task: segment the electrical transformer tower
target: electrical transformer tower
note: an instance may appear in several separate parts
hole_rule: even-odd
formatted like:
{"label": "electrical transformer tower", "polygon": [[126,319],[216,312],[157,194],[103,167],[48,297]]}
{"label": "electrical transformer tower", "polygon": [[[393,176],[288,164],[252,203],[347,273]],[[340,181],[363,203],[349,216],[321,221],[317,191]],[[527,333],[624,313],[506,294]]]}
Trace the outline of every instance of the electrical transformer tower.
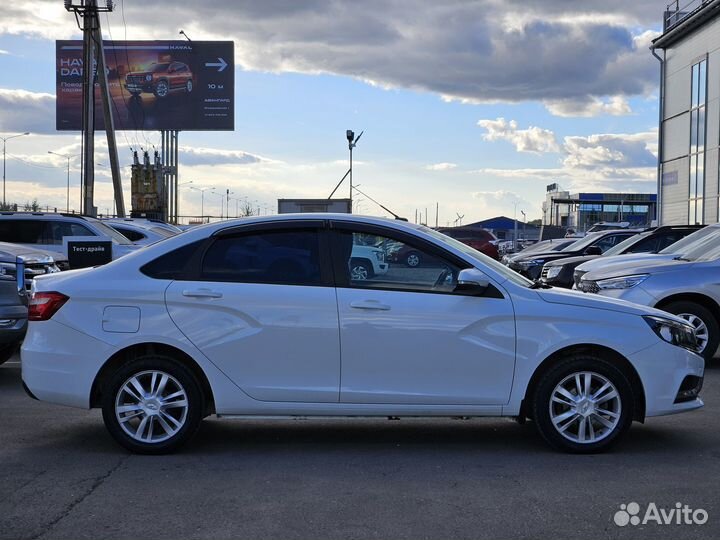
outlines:
{"label": "electrical transformer tower", "polygon": [[111,12],[113,8],[113,0],[106,0],[103,6],[98,5],[98,0],[64,0],[65,9],[75,14],[78,25],[83,30],[83,110],[82,119],[83,141],[82,168],[83,203],[81,211],[93,217],[97,215],[97,208],[94,203],[94,144],[95,122],[95,78],[99,83],[113,183],[117,217],[126,217],[113,119],[111,111],[111,102],[100,22],[98,14],[102,12]]}

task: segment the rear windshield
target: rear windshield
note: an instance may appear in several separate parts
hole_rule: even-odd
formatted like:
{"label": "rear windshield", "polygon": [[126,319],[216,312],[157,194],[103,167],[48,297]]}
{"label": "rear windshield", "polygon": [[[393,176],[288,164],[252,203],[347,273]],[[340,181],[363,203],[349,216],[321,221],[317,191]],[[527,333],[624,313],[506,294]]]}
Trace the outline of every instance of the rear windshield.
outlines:
{"label": "rear windshield", "polygon": [[672,244],[659,252],[662,254],[676,254],[680,255],[685,253],[692,249],[695,243],[701,241],[707,237],[715,237],[720,234],[720,227],[708,226],[697,231]]}
{"label": "rear windshield", "polygon": [[131,245],[133,243],[121,233],[110,227],[98,220],[92,220],[91,223],[98,229],[101,234],[106,235],[119,244],[127,245]]}

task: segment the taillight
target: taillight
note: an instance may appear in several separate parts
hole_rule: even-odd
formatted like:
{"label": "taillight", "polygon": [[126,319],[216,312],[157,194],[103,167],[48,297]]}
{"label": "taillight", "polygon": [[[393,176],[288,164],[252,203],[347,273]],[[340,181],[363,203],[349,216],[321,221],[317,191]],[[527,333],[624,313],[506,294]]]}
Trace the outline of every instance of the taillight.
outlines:
{"label": "taillight", "polygon": [[29,302],[28,320],[33,321],[45,321],[50,319],[70,298],[60,292],[35,292],[32,296]]}

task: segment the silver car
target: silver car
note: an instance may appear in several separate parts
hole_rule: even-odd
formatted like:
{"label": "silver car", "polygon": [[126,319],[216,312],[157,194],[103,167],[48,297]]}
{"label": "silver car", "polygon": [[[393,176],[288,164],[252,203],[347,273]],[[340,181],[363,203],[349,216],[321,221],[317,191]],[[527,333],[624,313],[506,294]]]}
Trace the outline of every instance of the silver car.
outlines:
{"label": "silver car", "polygon": [[578,287],[582,291],[630,301],[642,305],[658,308],[681,317],[694,326],[701,354],[708,360],[715,356],[720,340],[720,243],[716,234],[711,234],[694,243],[683,255],[670,260],[653,261],[647,260],[619,266],[616,265],[583,274]]}

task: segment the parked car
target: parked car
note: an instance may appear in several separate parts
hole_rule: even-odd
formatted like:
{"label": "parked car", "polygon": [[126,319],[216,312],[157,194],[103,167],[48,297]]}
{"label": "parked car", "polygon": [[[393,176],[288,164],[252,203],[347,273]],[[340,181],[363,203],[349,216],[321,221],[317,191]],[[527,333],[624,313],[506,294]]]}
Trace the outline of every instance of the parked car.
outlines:
{"label": "parked car", "polygon": [[350,264],[350,270],[352,278],[356,280],[366,280],[387,273],[389,266],[385,259],[386,255],[384,250],[373,246],[359,245],[353,242]]}
{"label": "parked car", "polygon": [[[50,253],[44,251],[6,242],[0,242],[0,258],[4,260],[13,260],[20,259],[23,263],[25,284],[29,289],[33,278],[37,276],[61,271],[61,264],[66,270],[68,266],[66,258],[58,264]],[[0,263],[0,276],[5,276],[10,279],[16,279],[14,274],[16,265]]]}
{"label": "parked car", "polygon": [[24,260],[19,257],[4,255],[0,255],[0,364],[6,362],[14,354],[26,333],[28,316],[27,295],[24,277]]}
{"label": "parked car", "polygon": [[578,240],[574,238],[559,238],[540,241],[524,248],[520,251],[515,253],[509,253],[503,256],[501,260],[503,264],[508,265],[511,260],[516,257],[524,257],[531,253],[536,253],[552,251],[560,251]]}
{"label": "parked car", "polygon": [[666,226],[657,228],[629,237],[606,251],[601,255],[584,255],[546,262],[542,269],[540,278],[542,282],[549,285],[567,288],[572,288],[574,281],[574,271],[576,267],[583,263],[600,257],[605,258],[618,255],[645,253],[656,253],[703,227],[698,225],[683,225],[681,226]]}
{"label": "parked car", "polygon": [[539,279],[544,264],[550,261],[579,256],[590,255],[600,255],[615,245],[639,232],[635,230],[627,230],[613,230],[590,233],[584,237],[577,240],[573,243],[559,251],[535,252],[530,253],[523,257],[513,257],[508,263],[508,267],[533,280]]}
{"label": "parked car", "polygon": [[183,232],[183,227],[163,221],[159,219],[139,217],[126,217],[122,218],[116,217],[114,218],[106,218],[103,220],[107,222],[124,223],[132,223],[147,226],[155,226],[164,228],[172,232],[179,233]]}
{"label": "parked car", "polygon": [[142,92],[151,93],[160,98],[165,98],[172,92],[178,91],[192,93],[194,86],[193,75],[188,65],[181,62],[172,62],[154,63],[146,70],[127,73],[125,77],[125,88],[134,96],[139,96]]}
{"label": "parked car", "polygon": [[[400,221],[343,214],[290,214],[217,222],[179,235],[98,268],[38,277],[30,303],[28,332],[22,348],[22,377],[27,391],[39,400],[83,408],[101,408],[106,427],[118,443],[134,452],[154,454],[175,451],[195,434],[203,417],[212,414],[250,416],[494,416],[529,417],[548,443],[569,452],[595,452],[607,449],[625,434],[633,420],[697,409],[704,370],[692,326],[674,315],[625,302],[540,286],[464,244],[425,227]],[[392,267],[386,275],[364,280],[353,279],[350,269],[355,234],[399,242],[443,263],[435,267]],[[281,249],[302,272],[276,273],[266,271]],[[269,245],[275,247],[247,258],[252,246]]]}
{"label": "parked car", "polygon": [[590,233],[594,232],[612,230],[625,229],[630,227],[630,222],[610,222],[602,221],[595,224],[586,231],[586,233]]}
{"label": "parked car", "polygon": [[642,261],[606,270],[601,269],[582,275],[578,289],[582,291],[625,300],[641,305],[655,307],[684,319],[694,327],[698,344],[698,351],[707,360],[713,359],[720,343],[720,267],[720,247],[714,235],[710,235],[695,244],[681,256],[655,263]]}
{"label": "parked car", "polygon": [[632,265],[641,262],[648,264],[657,264],[661,261],[669,261],[692,249],[694,245],[700,242],[708,242],[704,244],[710,249],[720,245],[720,224],[714,224],[702,228],[690,234],[655,254],[646,253],[636,254],[628,254],[620,256],[609,256],[588,261],[581,264],[574,270],[574,283],[573,288],[577,288],[583,275],[587,273],[601,269],[605,271]]}
{"label": "parked car", "polygon": [[136,250],[142,247],[133,244],[124,236],[98,219],[72,214],[33,212],[0,212],[0,242],[8,242],[39,249],[49,252],[58,261],[66,261],[67,257],[63,247],[63,238],[67,236],[93,236],[109,238],[112,242],[113,258],[117,258]]}
{"label": "parked car", "polygon": [[440,227],[438,231],[465,244],[490,257],[496,260],[500,260],[497,244],[498,240],[491,232],[481,228],[475,227]]}
{"label": "parked car", "polygon": [[139,245],[145,246],[175,236],[180,233],[167,228],[157,225],[151,222],[143,221],[131,221],[110,219],[103,222],[120,233],[133,243]]}

